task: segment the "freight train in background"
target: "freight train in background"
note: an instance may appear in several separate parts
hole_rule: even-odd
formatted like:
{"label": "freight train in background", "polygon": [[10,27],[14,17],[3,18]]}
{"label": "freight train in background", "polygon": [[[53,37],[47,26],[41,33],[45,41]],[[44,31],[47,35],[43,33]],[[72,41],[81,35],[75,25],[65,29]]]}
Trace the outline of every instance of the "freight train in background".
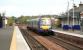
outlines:
{"label": "freight train in background", "polygon": [[[60,23],[60,20],[58,19],[54,20],[49,17],[38,17],[40,18],[28,19],[27,22],[27,28],[31,30],[35,31],[41,34],[42,35],[54,35],[53,31],[51,31],[53,24],[54,22],[56,26],[57,24],[57,27]],[[59,22],[59,23],[58,24],[58,22]]]}

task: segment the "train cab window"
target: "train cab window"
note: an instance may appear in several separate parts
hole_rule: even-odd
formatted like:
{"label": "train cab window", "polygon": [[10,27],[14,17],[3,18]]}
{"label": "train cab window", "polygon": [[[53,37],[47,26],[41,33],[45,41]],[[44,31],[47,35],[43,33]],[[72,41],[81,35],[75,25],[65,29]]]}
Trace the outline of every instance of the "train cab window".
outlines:
{"label": "train cab window", "polygon": [[40,25],[51,25],[51,20],[49,19],[42,19],[40,23],[42,24]]}

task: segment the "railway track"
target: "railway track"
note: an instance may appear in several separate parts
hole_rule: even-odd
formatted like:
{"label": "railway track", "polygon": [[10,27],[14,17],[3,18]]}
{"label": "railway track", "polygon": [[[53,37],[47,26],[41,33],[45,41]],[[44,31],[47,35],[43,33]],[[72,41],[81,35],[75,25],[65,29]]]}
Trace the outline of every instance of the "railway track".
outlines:
{"label": "railway track", "polygon": [[[65,39],[64,39],[57,37],[53,37],[64,42],[65,43],[72,45],[78,48],[83,49],[83,45],[82,44],[81,45],[76,43],[75,42],[77,41],[73,42],[75,41],[72,42]],[[81,41],[80,41],[80,43],[83,43]]]}
{"label": "railway track", "polygon": [[23,34],[24,37],[27,43],[28,43],[32,50],[83,50],[83,48],[81,47],[77,47],[79,46],[74,45],[71,43],[63,39],[59,38],[56,36],[41,36],[35,33],[28,30],[28,31],[25,29],[20,29]]}
{"label": "railway track", "polygon": [[67,50],[83,50],[83,48],[76,46],[67,41],[62,39],[55,36],[49,36],[51,37],[46,36],[45,38],[46,38],[54,43],[55,43],[61,46]]}
{"label": "railway track", "polygon": [[35,40],[32,36],[27,33],[30,33],[26,31],[28,30],[20,29],[23,34],[24,37],[28,45],[30,46],[31,50],[47,50],[45,47]]}

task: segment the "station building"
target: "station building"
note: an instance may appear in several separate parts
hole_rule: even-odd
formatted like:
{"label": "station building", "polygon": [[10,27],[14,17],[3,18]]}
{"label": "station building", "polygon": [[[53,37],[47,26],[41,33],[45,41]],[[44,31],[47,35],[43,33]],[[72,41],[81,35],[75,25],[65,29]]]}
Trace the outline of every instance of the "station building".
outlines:
{"label": "station building", "polygon": [[8,19],[5,15],[5,13],[0,13],[0,28],[5,27],[7,26],[8,20]]}
{"label": "station building", "polygon": [[81,1],[78,7],[74,4],[74,18],[73,17],[73,8],[71,9],[67,12],[63,15],[62,14],[62,19],[64,20],[62,20],[64,24],[67,24],[68,22],[68,13],[69,11],[69,25],[72,25],[73,23],[73,19],[74,19],[74,23],[80,25],[81,19],[81,14],[79,13],[83,12],[83,3]]}

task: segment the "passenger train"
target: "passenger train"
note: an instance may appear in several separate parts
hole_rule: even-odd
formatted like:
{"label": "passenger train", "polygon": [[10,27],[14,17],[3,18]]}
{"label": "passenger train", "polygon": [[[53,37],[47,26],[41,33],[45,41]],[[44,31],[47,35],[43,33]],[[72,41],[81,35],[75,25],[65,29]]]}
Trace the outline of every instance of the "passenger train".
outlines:
{"label": "passenger train", "polygon": [[27,28],[32,30],[36,31],[42,35],[53,35],[54,34],[53,31],[49,30],[52,29],[51,20],[51,18],[47,17],[41,17],[39,18],[38,18],[27,20]]}

